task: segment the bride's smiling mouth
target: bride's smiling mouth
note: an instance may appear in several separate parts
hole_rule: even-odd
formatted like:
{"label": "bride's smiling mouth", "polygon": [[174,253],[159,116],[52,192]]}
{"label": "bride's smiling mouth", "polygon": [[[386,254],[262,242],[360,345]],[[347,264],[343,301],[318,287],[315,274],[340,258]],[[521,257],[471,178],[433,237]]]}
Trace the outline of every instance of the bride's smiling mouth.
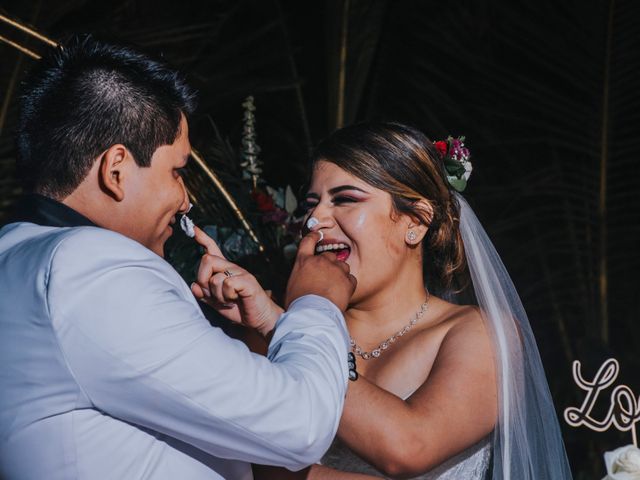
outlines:
{"label": "bride's smiling mouth", "polygon": [[316,254],[320,254],[324,252],[333,252],[336,254],[338,261],[346,261],[350,255],[351,249],[346,243],[330,239],[325,239],[318,243],[315,250]]}

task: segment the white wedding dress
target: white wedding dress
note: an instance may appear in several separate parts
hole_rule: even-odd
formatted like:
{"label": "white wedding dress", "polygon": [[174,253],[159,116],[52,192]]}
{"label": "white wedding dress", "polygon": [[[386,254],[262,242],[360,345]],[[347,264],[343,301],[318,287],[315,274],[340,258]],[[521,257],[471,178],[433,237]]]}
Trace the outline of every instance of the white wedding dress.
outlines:
{"label": "white wedding dress", "polygon": [[[455,456],[447,460],[427,473],[413,478],[417,480],[485,480],[489,469],[491,453],[491,440],[489,436]],[[360,473],[385,478],[380,472],[355,454],[342,442],[336,438],[330,448],[321,461],[322,465],[346,472]]]}

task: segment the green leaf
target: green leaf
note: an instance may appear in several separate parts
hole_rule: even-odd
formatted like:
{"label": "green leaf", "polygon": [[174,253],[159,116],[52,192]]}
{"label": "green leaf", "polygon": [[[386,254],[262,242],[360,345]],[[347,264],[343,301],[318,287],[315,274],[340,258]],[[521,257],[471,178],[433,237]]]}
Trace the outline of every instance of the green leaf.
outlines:
{"label": "green leaf", "polygon": [[452,187],[457,191],[459,192],[463,192],[466,188],[467,182],[464,178],[458,178],[454,176],[447,176],[447,179]]}
{"label": "green leaf", "polygon": [[444,163],[445,167],[447,171],[450,175],[454,175],[457,177],[461,177],[465,172],[464,166],[458,161],[450,158],[445,158]]}

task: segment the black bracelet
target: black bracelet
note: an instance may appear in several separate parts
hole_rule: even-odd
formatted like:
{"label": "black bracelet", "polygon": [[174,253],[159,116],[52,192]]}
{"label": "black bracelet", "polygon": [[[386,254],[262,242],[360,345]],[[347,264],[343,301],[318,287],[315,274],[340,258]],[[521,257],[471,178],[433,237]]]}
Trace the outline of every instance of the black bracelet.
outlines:
{"label": "black bracelet", "polygon": [[348,360],[349,380],[351,381],[355,381],[357,380],[359,376],[356,370],[356,360],[355,356],[352,352],[348,352]]}

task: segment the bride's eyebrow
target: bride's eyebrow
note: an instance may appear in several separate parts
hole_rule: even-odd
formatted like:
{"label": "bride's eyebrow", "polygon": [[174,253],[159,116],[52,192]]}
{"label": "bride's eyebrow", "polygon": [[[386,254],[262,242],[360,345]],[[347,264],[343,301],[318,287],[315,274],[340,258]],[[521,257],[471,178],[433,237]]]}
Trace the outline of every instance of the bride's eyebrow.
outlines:
{"label": "bride's eyebrow", "polygon": [[[368,192],[358,187],[350,185],[341,185],[328,190],[328,194],[334,195],[343,191],[352,190],[358,191],[364,193],[368,193]],[[305,197],[309,199],[315,199],[319,200],[320,196],[316,193],[308,192]]]}
{"label": "bride's eyebrow", "polygon": [[328,191],[331,195],[342,192],[343,191],[349,190],[353,190],[358,191],[364,193],[369,193],[364,190],[358,187],[350,185],[342,185],[333,188]]}

